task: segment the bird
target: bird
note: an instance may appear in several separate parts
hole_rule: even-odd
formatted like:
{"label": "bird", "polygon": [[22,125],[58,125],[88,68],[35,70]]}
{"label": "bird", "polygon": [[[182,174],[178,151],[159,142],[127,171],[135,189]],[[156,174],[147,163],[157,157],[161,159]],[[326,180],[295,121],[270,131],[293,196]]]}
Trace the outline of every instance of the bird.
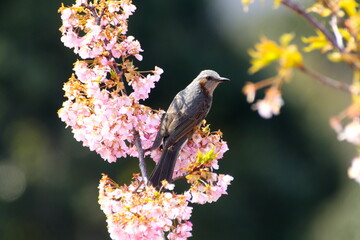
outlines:
{"label": "bird", "polygon": [[170,183],[171,182],[176,161],[179,153],[189,138],[191,138],[197,126],[199,126],[206,117],[212,105],[213,93],[218,84],[226,81],[230,81],[228,78],[222,77],[216,72],[212,70],[203,70],[189,85],[175,96],[167,110],[163,115],[160,122],[160,126],[152,146],[148,150],[154,150],[158,148],[162,145],[162,153],[158,162],[149,177],[149,183],[155,187],[161,186],[161,182],[165,180]]}

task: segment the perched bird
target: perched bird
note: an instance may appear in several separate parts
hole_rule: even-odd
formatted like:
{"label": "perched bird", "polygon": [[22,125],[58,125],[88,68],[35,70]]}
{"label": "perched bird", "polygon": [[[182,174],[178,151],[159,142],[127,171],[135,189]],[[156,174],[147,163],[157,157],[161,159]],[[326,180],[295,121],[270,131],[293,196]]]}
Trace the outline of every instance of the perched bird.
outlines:
{"label": "perched bird", "polygon": [[220,77],[217,72],[210,70],[204,70],[183,90],[177,94],[171,103],[167,111],[162,117],[159,130],[152,147],[147,150],[153,150],[159,148],[161,144],[163,151],[159,161],[155,167],[149,178],[150,183],[155,187],[161,185],[161,181],[166,179],[169,183],[172,179],[173,172],[178,155],[180,151],[186,142],[192,135],[196,127],[200,125],[202,121],[207,115],[211,107],[213,95],[213,93],[218,84],[225,81],[230,81],[226,78]]}

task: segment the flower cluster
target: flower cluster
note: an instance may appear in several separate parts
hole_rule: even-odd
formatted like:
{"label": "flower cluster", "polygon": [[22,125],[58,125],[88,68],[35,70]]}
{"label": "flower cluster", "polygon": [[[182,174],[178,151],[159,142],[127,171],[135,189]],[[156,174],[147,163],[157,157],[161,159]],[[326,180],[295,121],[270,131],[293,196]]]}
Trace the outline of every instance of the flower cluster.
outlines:
{"label": "flower cluster", "polygon": [[202,163],[198,161],[194,164],[190,165],[190,172],[192,173],[186,176],[187,180],[191,185],[190,189],[185,193],[185,194],[190,196],[189,201],[200,204],[210,203],[218,200],[223,194],[227,194],[227,188],[230,183],[233,179],[233,177],[229,175],[219,174],[213,173],[215,172],[210,171],[210,167],[206,167],[207,165],[211,165],[211,163],[205,163],[207,162]]}
{"label": "flower cluster", "polygon": [[134,131],[141,132],[140,137],[142,141],[142,146],[146,147],[150,147],[156,135],[161,116],[160,112],[155,112],[150,108],[134,101],[134,99],[128,96],[117,96],[104,90],[100,91],[99,86],[95,83],[92,89],[86,89],[89,91],[97,90],[93,93],[95,97],[85,101],[79,101],[74,102],[70,100],[63,103],[63,107],[59,111],[59,115],[62,120],[72,127],[72,131],[76,140],[83,142],[84,146],[89,147],[90,150],[95,151],[104,159],[110,162],[114,162],[117,158],[124,157],[128,155],[138,157],[138,153],[136,147],[132,144],[134,137]]}
{"label": "flower cluster", "polygon": [[[107,221],[110,237],[115,240],[131,240],[135,239],[150,240],[164,240],[163,234],[166,233],[169,240],[176,240],[186,239],[191,236],[192,223],[188,221],[192,212],[192,207],[188,206],[188,197],[184,195],[161,191],[161,192],[151,186],[147,186],[142,183],[139,176],[135,176],[133,182],[128,186],[120,186],[110,179],[104,174],[99,185],[99,203],[101,208],[107,216]],[[172,187],[169,183],[168,187]]]}
{"label": "flower cluster", "polygon": [[203,153],[209,152],[211,150],[215,152],[216,156],[212,159],[211,164],[211,169],[218,169],[218,159],[222,158],[224,154],[228,149],[227,143],[221,139],[222,135],[221,131],[211,132],[209,124],[208,126],[205,120],[203,120],[201,127],[197,128],[191,139],[189,139],[181,151],[174,169],[174,173],[173,178],[177,178],[185,175],[192,171],[189,170],[189,165],[197,161],[199,151]]}
{"label": "flower cluster", "polygon": [[187,181],[191,186],[189,190],[185,193],[190,195],[189,201],[201,204],[217,201],[222,194],[227,194],[227,187],[233,179],[232,176],[214,173],[213,169],[219,169],[218,161],[228,149],[226,142],[222,141],[221,138],[222,133],[220,131],[216,132],[211,132],[209,127],[204,120],[203,122],[203,127],[199,128],[192,138],[183,149],[181,154],[175,167],[174,177],[186,176]]}
{"label": "flower cluster", "polygon": [[[150,91],[155,85],[163,71],[157,67],[144,76],[138,72],[131,61],[126,58],[133,56],[141,61],[141,51],[140,43],[131,36],[126,36],[127,30],[127,20],[136,8],[130,1],[100,1],[97,5],[84,0],[79,0],[71,7],[63,7],[59,9],[64,25],[60,28],[64,45],[72,49],[82,58],[87,60],[78,60],[74,65],[74,73],[64,87],[66,100],[58,113],[61,119],[71,128],[76,140],[83,142],[83,145],[98,153],[104,159],[113,163],[118,157],[137,156],[136,147],[133,147],[134,131],[140,132],[142,144],[145,148],[150,147],[157,131],[162,111],[154,111],[138,101],[148,99]],[[126,94],[125,82],[134,89],[130,94]],[[123,63],[116,63],[115,58],[122,57]]]}
{"label": "flower cluster", "polygon": [[[353,54],[358,51],[358,46],[357,42],[360,40],[359,29],[360,18],[359,3],[354,0],[333,0],[326,2],[317,2],[307,9],[308,12],[315,13],[324,18],[328,17],[332,17],[332,21],[330,22],[330,26],[335,37],[332,41],[325,35],[323,31],[316,30],[316,36],[311,36],[307,38],[303,38],[303,42],[310,44],[303,50],[308,51],[319,50],[323,53],[327,52],[329,61],[338,62],[342,61],[354,66],[360,67],[357,54]],[[338,22],[344,23],[342,24],[336,24]]]}
{"label": "flower cluster", "polygon": [[252,106],[254,110],[257,110],[260,116],[266,119],[270,119],[273,115],[277,115],[280,113],[280,109],[284,103],[284,102],[281,95],[281,91],[275,87],[270,87],[265,91],[265,95],[264,99],[259,100]]}
{"label": "flower cluster", "polygon": [[[358,149],[360,149],[360,96],[354,96],[353,100],[353,104],[342,112],[337,116],[330,118],[330,124],[335,131],[336,131],[338,135],[338,139],[341,141],[346,141],[357,146]],[[360,183],[360,166],[359,162],[360,156],[356,156],[352,161],[352,164],[348,170],[348,174],[350,178],[354,179]]]}
{"label": "flower cluster", "polygon": [[296,45],[290,44],[290,43],[294,36],[293,34],[283,34],[279,40],[280,44],[270,40],[265,37],[262,38],[260,43],[256,44],[254,49],[250,49],[249,53],[251,57],[251,66],[249,70],[250,73],[254,73],[269,65],[271,62],[278,62],[278,74],[274,77],[263,80],[257,83],[248,82],[243,88],[243,92],[247,97],[247,102],[252,103],[255,99],[256,91],[265,87],[269,87],[265,92],[265,96],[263,100],[259,100],[253,105],[253,109],[259,112],[260,116],[267,119],[279,114],[281,106],[284,104],[281,93],[281,87],[283,83],[289,81],[292,75],[292,68],[302,66],[302,56],[297,49]]}
{"label": "flower cluster", "polygon": [[[214,173],[213,170],[219,169],[218,160],[222,158],[224,154],[228,149],[227,143],[221,139],[222,133],[219,131],[215,132],[211,132],[208,124],[203,119],[202,126],[198,128],[191,138],[187,142],[181,151],[177,160],[174,170],[173,179],[175,180],[185,177],[190,185],[190,189],[183,194],[189,196],[189,201],[202,204],[217,201],[220,196],[227,193],[226,191],[228,186],[233,179],[232,176]],[[159,160],[159,154],[154,158],[156,162]]]}
{"label": "flower cluster", "polygon": [[[111,163],[122,157],[132,156],[143,160],[143,152],[152,146],[158,130],[163,110],[154,110],[139,102],[148,98],[151,90],[164,71],[158,67],[151,71],[138,71],[131,59],[142,60],[140,43],[132,36],[127,36],[128,25],[127,21],[136,9],[130,0],[93,0],[77,0],[73,6],[69,7],[62,6],[59,10],[63,23],[60,29],[62,36],[61,41],[82,58],[75,62],[72,75],[63,87],[66,99],[58,113],[59,117],[71,128],[75,138],[92,151],[96,151],[103,159]],[[173,189],[173,184],[164,182],[160,190],[145,185],[139,176],[135,176],[133,182],[127,186],[120,186],[104,175],[99,184],[99,203],[107,218],[109,232],[112,239],[163,239],[166,232],[168,239],[184,240],[191,236],[192,225],[189,220],[192,208],[188,206],[189,202],[202,203],[216,201],[226,190],[232,180],[231,176],[213,173],[213,169],[218,169],[218,161],[228,149],[227,144],[223,141],[221,132],[210,132],[210,127],[204,123],[181,150],[174,172],[174,180],[186,177],[191,186],[189,191],[179,194],[168,192]],[[156,161],[160,158],[161,150],[158,149],[144,153]]]}
{"label": "flower cluster", "polygon": [[265,67],[271,63],[276,61],[278,63],[279,73],[279,77],[283,78],[288,77],[290,69],[294,67],[300,66],[302,63],[302,56],[298,50],[296,45],[290,43],[295,36],[292,34],[283,34],[279,40],[279,44],[266,38],[267,37],[262,37],[260,43],[256,44],[254,49],[249,49],[249,54],[251,57],[251,65],[249,72],[252,74],[256,72]]}
{"label": "flower cluster", "polygon": [[[336,62],[342,62],[348,65],[353,71],[353,79],[351,85],[333,79],[308,69],[302,62],[302,56],[298,51],[296,45],[289,44],[293,37],[291,34],[285,34],[280,37],[280,45],[266,38],[262,38],[259,44],[249,51],[251,58],[251,65],[249,72],[254,73],[273,62],[278,62],[278,76],[264,80],[257,83],[248,83],[244,86],[243,91],[250,103],[254,102],[256,91],[262,87],[270,86],[265,92],[265,98],[257,102],[253,105],[253,109],[257,110],[263,118],[268,118],[278,114],[283,103],[281,96],[281,85],[290,79],[292,74],[292,68],[296,68],[306,74],[324,84],[344,91],[352,95],[352,103],[346,109],[336,116],[330,119],[330,124],[337,133],[339,140],[347,141],[357,146],[360,153],[360,57],[359,53],[360,31],[360,5],[358,1],[354,0],[339,0],[315,1],[311,6],[306,9],[300,3],[289,0],[278,1],[274,0],[274,6],[281,4],[286,7],[299,14],[313,26],[315,31],[315,36],[302,37],[302,41],[306,45],[303,50],[305,52],[311,52],[317,50],[322,54],[326,54],[329,61]],[[356,179],[360,184],[359,155],[353,159],[353,163],[349,169],[348,174],[351,178]],[[255,0],[242,0],[245,9]]]}
{"label": "flower cluster", "polygon": [[[125,185],[121,187],[104,175],[99,186],[99,201],[101,208],[107,216],[107,222],[111,239],[163,239],[163,232],[168,232],[167,238],[181,240],[191,236],[192,224],[189,220],[191,213],[191,209],[188,205],[189,202],[202,204],[217,201],[223,194],[227,194],[227,187],[234,178],[228,175],[214,173],[212,169],[219,169],[218,161],[228,149],[226,142],[221,140],[221,132],[210,132],[210,128],[204,121],[202,127],[197,129],[197,131],[184,147],[181,152],[175,168],[174,179],[186,177],[187,181],[191,184],[190,189],[181,194],[166,192],[162,189],[173,190],[174,185],[167,183],[164,179],[160,191],[151,186],[145,186],[140,177],[136,175],[133,182],[128,186]],[[155,152],[154,159],[158,160],[160,156],[156,150]]]}
{"label": "flower cluster", "polygon": [[75,4],[71,7],[66,7],[62,6],[59,10],[63,24],[60,30],[62,33],[61,41],[68,47],[74,49],[74,52],[84,59],[89,58],[94,58],[103,56],[105,51],[117,58],[123,56],[134,55],[136,58],[141,59],[140,52],[142,51],[139,42],[135,40],[132,36],[126,37],[128,26],[127,21],[130,15],[132,15],[136,8],[130,1],[110,1],[108,2],[103,0],[93,4],[88,2],[88,0],[77,0]]}
{"label": "flower cluster", "polygon": [[[360,6],[358,2],[354,0],[333,0],[326,2],[317,2],[307,10],[324,18],[331,17],[330,26],[335,39],[331,40],[324,33],[318,30],[316,31],[317,35],[302,40],[309,45],[303,50],[307,51],[320,50],[321,54],[326,52],[329,60],[333,62],[345,62],[354,69],[353,84],[349,87],[349,91],[352,95],[352,103],[346,109],[336,116],[330,119],[330,124],[337,133],[339,141],[346,141],[356,146],[360,150],[360,88],[360,67],[358,43],[360,39]],[[348,172],[349,177],[360,183],[360,172],[359,155],[353,159]],[[340,22],[344,24],[336,24]]]}

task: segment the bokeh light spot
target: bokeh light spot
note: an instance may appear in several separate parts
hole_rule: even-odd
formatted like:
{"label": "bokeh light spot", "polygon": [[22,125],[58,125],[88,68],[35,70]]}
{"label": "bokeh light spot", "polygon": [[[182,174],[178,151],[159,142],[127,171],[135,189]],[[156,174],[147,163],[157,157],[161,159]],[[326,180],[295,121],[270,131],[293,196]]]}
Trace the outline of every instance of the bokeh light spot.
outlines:
{"label": "bokeh light spot", "polygon": [[5,163],[0,163],[0,199],[8,202],[13,201],[17,199],[24,193],[26,186],[26,181],[25,174],[17,167],[13,165]]}

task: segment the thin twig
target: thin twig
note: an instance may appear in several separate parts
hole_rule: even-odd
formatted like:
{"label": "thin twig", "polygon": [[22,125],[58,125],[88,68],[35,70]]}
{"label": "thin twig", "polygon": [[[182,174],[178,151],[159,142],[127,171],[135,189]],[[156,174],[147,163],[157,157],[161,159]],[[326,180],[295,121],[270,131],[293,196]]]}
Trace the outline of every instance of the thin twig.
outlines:
{"label": "thin twig", "polygon": [[347,93],[354,94],[355,94],[351,89],[351,87],[347,84],[328,77],[318,73],[311,70],[310,70],[303,65],[302,65],[298,67],[299,70],[325,85],[341,90]]}
{"label": "thin twig", "polygon": [[[344,48],[341,37],[337,36],[336,35],[338,32],[337,27],[331,26],[333,28],[334,32],[335,35],[332,35],[326,28],[324,25],[319,22],[303,8],[300,4],[292,2],[291,0],[281,0],[281,3],[304,18],[313,26],[324,34],[324,35],[333,46],[342,54],[347,55],[349,54]],[[357,65],[356,62],[352,61],[344,61],[352,68],[357,71],[360,71],[360,66]],[[335,23],[330,22],[330,26],[331,25]],[[349,92],[349,89],[344,91]],[[339,84],[335,84],[333,85],[337,85]],[[337,21],[336,17],[335,20]]]}
{"label": "thin twig", "polygon": [[312,25],[317,29],[319,29],[331,43],[331,44],[341,52],[343,52],[343,48],[340,46],[338,44],[336,40],[332,34],[320,23],[311,15],[306,12],[306,11],[300,4],[292,2],[293,1],[287,0],[282,0],[281,2],[282,4],[298,14],[303,17]]}
{"label": "thin twig", "polygon": [[344,47],[343,39],[338,27],[338,22],[336,14],[332,15],[330,22],[330,24],[329,24],[332,29],[333,33],[334,33],[335,39],[338,45],[342,50]]}
{"label": "thin twig", "polygon": [[96,24],[100,26],[100,22],[101,24],[100,20],[101,20],[96,11],[96,8],[93,6],[91,6],[85,3],[84,3],[81,5],[89,9],[91,12],[94,18],[95,18]]}
{"label": "thin twig", "polygon": [[[118,76],[120,76],[119,79],[121,84],[122,82],[123,86],[120,90],[121,94],[124,95],[128,95],[126,90],[123,77],[123,72],[125,71],[120,71],[120,70],[117,65],[115,61],[114,61],[112,65],[113,68]],[[112,54],[113,53],[109,52],[109,57],[113,58],[114,59],[115,59]]]}
{"label": "thin twig", "polygon": [[145,180],[144,181],[146,185],[148,181],[148,177],[147,172],[145,159],[144,154],[144,150],[142,147],[140,136],[138,131],[134,130],[134,141],[136,148],[137,146],[139,157],[139,165],[143,180]]}

